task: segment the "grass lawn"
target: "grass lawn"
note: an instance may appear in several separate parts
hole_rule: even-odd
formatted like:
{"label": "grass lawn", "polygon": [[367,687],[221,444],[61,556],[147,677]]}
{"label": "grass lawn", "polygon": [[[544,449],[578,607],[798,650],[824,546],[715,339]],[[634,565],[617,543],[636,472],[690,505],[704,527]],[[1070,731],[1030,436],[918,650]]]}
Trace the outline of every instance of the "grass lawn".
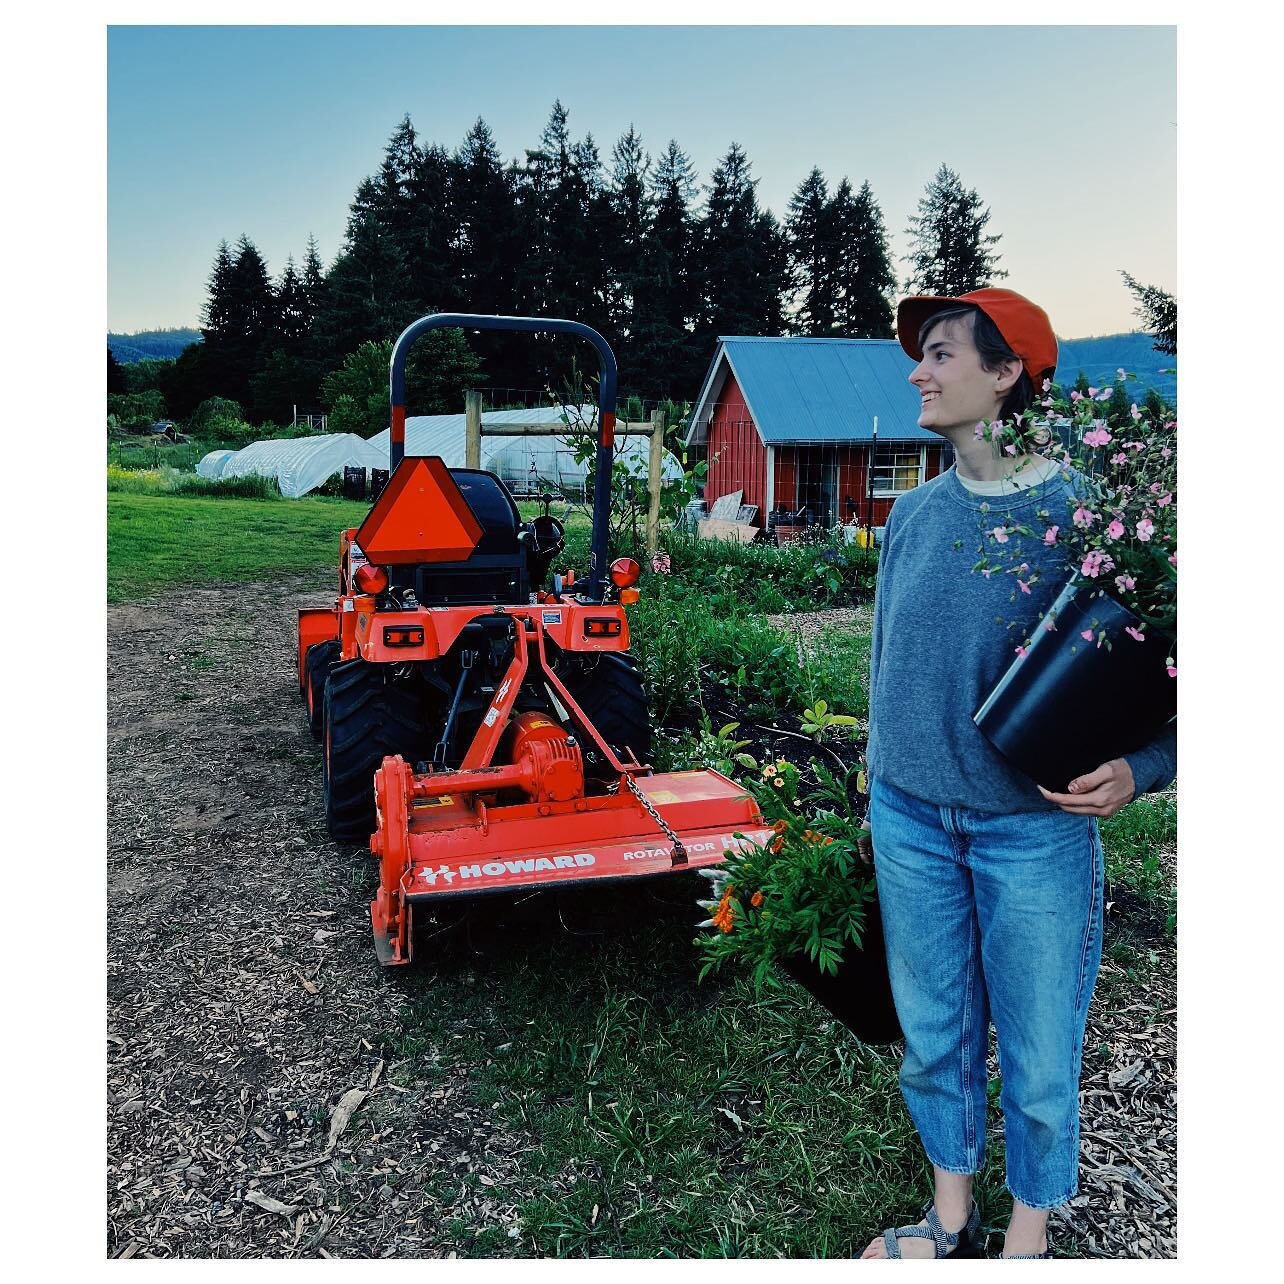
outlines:
{"label": "grass lawn", "polygon": [[326,498],[306,498],[292,501],[212,498],[122,493],[113,491],[108,494],[108,601],[114,602],[149,596],[179,585],[269,579],[276,574],[298,574],[337,566],[339,531],[359,524],[369,507],[362,503]]}

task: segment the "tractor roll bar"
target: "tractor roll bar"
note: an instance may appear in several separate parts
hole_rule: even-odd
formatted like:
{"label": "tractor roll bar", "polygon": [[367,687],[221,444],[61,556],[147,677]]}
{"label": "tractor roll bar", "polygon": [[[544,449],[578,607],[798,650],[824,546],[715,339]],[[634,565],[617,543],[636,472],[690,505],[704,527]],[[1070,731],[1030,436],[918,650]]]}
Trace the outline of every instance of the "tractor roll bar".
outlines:
{"label": "tractor roll bar", "polygon": [[406,387],[406,361],[412,342],[431,329],[446,327],[469,329],[575,334],[590,341],[598,352],[601,368],[599,388],[599,420],[590,563],[587,598],[597,601],[603,596],[609,537],[610,496],[617,389],[617,365],[613,352],[602,335],[586,324],[565,319],[442,313],[424,317],[409,325],[395,341],[390,362],[390,471],[394,471],[405,455]]}

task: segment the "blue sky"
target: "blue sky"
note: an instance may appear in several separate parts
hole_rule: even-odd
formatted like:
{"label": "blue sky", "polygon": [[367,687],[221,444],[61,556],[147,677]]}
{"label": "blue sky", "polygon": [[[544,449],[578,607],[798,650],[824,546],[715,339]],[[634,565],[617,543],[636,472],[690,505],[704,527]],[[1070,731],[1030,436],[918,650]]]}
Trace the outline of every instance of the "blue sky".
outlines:
{"label": "blue sky", "polygon": [[[653,155],[674,137],[692,158],[702,183],[733,139],[748,151],[762,202],[782,217],[790,195],[814,164],[830,180],[871,181],[898,256],[909,248],[904,230],[929,179],[945,162],[989,204],[1009,285],[1044,302],[1063,338],[1131,329],[1136,323],[1117,269],[1172,290],[1176,285],[1177,130],[1176,35],[1172,27],[112,27],[108,34],[108,326],[115,331],[196,323],[218,240],[250,235],[275,273],[315,235],[327,265],[340,247],[348,203],[359,180],[376,169],[389,134],[407,112],[422,137],[454,148],[478,115],[489,123],[506,160],[535,145],[556,97],[569,109],[572,136],[592,133],[604,157],[631,122]],[[924,77],[925,68],[977,68],[950,76]]]}

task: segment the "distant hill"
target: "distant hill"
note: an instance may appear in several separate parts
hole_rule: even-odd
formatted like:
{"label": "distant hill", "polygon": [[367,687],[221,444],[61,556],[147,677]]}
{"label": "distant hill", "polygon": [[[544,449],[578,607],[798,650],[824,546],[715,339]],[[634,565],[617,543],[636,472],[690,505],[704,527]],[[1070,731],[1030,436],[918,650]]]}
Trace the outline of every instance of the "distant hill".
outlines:
{"label": "distant hill", "polygon": [[145,359],[166,358],[176,358],[186,347],[203,340],[200,331],[188,328],[175,328],[145,331],[128,334],[108,333],[107,342],[116,360],[123,365],[132,364]]}
{"label": "distant hill", "polygon": [[1136,384],[1129,384],[1138,390],[1138,402],[1148,387],[1154,387],[1165,401],[1175,407],[1177,403],[1177,357],[1154,351],[1152,336],[1143,332],[1135,332],[1071,340],[1058,339],[1059,357],[1055,381],[1066,388],[1072,386],[1081,370],[1094,386],[1111,386],[1116,380],[1118,367],[1138,377]]}

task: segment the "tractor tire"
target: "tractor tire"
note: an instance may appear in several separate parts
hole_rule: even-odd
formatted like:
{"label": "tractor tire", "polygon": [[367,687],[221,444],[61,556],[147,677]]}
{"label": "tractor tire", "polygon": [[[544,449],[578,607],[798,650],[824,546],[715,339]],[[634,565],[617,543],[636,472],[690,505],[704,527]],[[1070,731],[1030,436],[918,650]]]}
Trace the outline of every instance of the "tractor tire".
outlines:
{"label": "tractor tire", "polygon": [[[563,679],[569,691],[589,720],[618,757],[626,759],[630,749],[640,762],[648,762],[652,745],[652,731],[649,707],[636,659],[627,653],[605,653],[588,670],[570,673]],[[586,761],[594,747],[584,744],[587,774],[599,779],[610,778],[615,774],[607,763]]]}
{"label": "tractor tire", "polygon": [[305,683],[304,696],[306,704],[309,729],[314,737],[319,740],[322,734],[324,707],[324,689],[329,670],[340,656],[340,646],[337,640],[331,640],[309,646],[305,660]]}
{"label": "tractor tire", "polygon": [[425,740],[418,697],[403,686],[389,681],[384,667],[357,659],[338,663],[331,668],[324,687],[322,740],[323,746],[323,786],[326,821],[331,835],[339,841],[365,842],[375,830],[374,774],[385,757],[398,754],[413,764],[422,754]]}

